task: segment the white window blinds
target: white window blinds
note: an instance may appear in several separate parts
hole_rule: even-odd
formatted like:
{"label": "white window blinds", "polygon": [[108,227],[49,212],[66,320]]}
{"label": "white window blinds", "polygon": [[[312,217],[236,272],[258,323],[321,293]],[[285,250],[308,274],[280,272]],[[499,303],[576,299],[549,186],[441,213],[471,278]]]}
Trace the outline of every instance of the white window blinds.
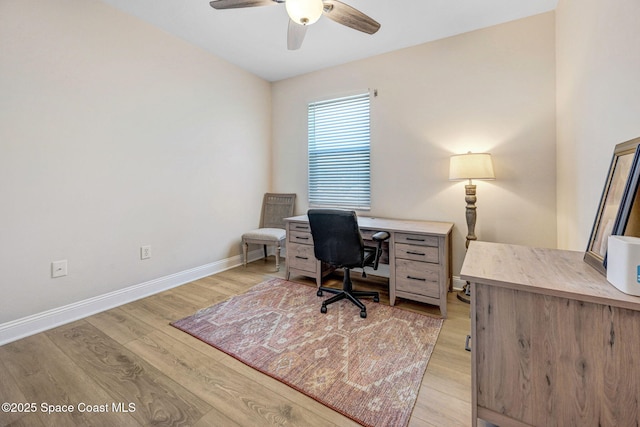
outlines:
{"label": "white window blinds", "polygon": [[359,209],[370,209],[370,97],[368,92],[363,94],[311,103],[308,107],[309,206],[326,206]]}

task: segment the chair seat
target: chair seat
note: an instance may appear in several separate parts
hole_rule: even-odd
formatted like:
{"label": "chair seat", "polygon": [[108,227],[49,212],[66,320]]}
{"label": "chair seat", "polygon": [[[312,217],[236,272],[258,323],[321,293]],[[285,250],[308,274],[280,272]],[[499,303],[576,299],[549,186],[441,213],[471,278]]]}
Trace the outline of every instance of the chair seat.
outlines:
{"label": "chair seat", "polygon": [[251,240],[252,241],[262,241],[277,242],[285,240],[286,236],[286,230],[277,228],[262,228],[248,231],[242,235],[242,240],[245,241]]}
{"label": "chair seat", "polygon": [[246,268],[248,255],[248,248],[250,244],[258,244],[263,246],[264,256],[265,262],[267,258],[267,246],[275,246],[275,251],[276,271],[279,270],[280,262],[280,251],[286,240],[286,223],[283,219],[293,215],[296,196],[294,193],[265,193],[263,198],[262,209],[258,228],[245,233],[241,237],[243,256],[243,263]]}

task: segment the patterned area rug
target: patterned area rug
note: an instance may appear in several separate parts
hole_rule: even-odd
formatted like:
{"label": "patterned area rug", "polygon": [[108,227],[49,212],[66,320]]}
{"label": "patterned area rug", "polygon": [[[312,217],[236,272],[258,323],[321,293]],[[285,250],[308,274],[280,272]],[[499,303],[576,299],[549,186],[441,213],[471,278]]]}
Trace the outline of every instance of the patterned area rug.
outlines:
{"label": "patterned area rug", "polygon": [[358,308],[345,300],[330,305],[326,314],[320,314],[321,301],[328,296],[318,297],[315,288],[279,279],[272,279],[253,287],[248,292],[202,310],[191,316],[171,324],[176,327],[223,351],[250,366],[292,387],[365,426],[407,426],[425,370],[442,325],[441,319],[419,314],[364,300],[367,307],[367,319],[360,318]]}

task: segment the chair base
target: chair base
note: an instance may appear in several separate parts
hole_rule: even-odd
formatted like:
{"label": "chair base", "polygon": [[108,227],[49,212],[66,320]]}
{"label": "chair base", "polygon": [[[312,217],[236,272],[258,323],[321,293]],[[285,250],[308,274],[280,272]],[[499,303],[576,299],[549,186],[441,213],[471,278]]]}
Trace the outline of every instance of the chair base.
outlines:
{"label": "chair base", "polygon": [[343,289],[339,289],[326,287],[320,287],[317,292],[317,296],[322,296],[324,291],[331,293],[336,295],[322,302],[321,313],[327,313],[327,305],[328,305],[343,299],[348,299],[361,310],[360,315],[361,318],[367,318],[366,307],[357,297],[372,297],[374,302],[379,302],[379,293],[374,291],[353,291],[350,276],[350,270],[345,268],[344,273]]}

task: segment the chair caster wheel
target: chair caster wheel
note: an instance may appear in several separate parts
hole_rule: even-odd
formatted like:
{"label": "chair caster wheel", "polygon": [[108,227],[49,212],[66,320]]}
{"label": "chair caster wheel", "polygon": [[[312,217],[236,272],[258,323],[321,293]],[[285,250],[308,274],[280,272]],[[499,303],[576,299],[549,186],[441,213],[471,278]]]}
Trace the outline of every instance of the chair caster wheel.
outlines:
{"label": "chair caster wheel", "polygon": [[322,290],[318,290],[317,292],[317,296],[321,297],[322,295],[323,297],[323,292]]}
{"label": "chair caster wheel", "polygon": [[325,306],[321,306],[321,313],[327,313],[327,307]]}
{"label": "chair caster wheel", "polygon": [[360,313],[360,317],[362,318],[366,318],[367,316],[367,314],[365,310],[362,310]]}
{"label": "chair caster wheel", "polygon": [[377,302],[376,303],[380,301],[379,297],[374,297],[373,300],[373,302]]}

